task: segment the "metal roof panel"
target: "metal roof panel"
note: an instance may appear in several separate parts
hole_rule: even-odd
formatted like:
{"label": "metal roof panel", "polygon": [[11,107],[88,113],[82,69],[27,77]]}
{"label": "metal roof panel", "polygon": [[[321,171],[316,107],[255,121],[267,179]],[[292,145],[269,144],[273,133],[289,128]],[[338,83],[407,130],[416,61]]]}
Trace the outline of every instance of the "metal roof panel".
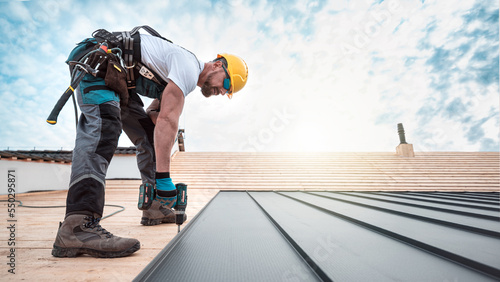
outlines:
{"label": "metal roof panel", "polygon": [[[149,266],[155,270],[151,272],[141,272],[136,280],[161,281],[279,281],[291,275],[298,275],[308,281],[319,281],[314,272],[303,265],[302,259],[295,251],[283,238],[279,232],[246,193],[236,192],[224,192],[217,195],[206,207],[167,247],[163,256],[152,262]],[[291,269],[290,266],[299,266]]]}
{"label": "metal roof panel", "polygon": [[[405,192],[381,193],[321,192],[221,191],[139,275],[135,281],[310,281],[315,278],[324,281],[385,281],[389,280],[438,281],[459,279],[467,281],[493,281],[500,278],[500,238],[498,228],[500,213],[492,210],[485,210],[483,204],[473,203],[477,197],[494,199],[486,205],[495,207],[496,193],[459,194],[461,200],[455,199],[455,193]],[[473,214],[481,215],[487,211],[491,219],[481,219],[481,226],[473,225]],[[447,201],[447,209],[432,209],[433,205],[442,205],[443,197],[450,197],[451,201]],[[404,198],[427,199],[426,205],[411,206],[417,202]],[[460,210],[465,203],[469,212],[454,214],[453,210]],[[463,202],[470,196],[471,203]],[[411,201],[410,210],[404,209]],[[370,199],[359,197],[368,194]],[[380,201],[390,198],[391,202]]]}

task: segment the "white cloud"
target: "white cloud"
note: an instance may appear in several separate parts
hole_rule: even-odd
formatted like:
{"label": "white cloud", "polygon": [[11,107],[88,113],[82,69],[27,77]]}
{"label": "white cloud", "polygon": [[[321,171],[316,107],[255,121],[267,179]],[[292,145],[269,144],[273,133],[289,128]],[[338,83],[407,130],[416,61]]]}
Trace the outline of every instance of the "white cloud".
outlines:
{"label": "white cloud", "polygon": [[[249,79],[246,87],[230,101],[225,97],[205,99],[197,89],[188,96],[180,125],[186,128],[186,149],[192,151],[298,151],[393,151],[398,142],[395,124],[404,122],[409,141],[426,150],[480,150],[481,142],[469,143],[468,136],[472,124],[490,114],[492,105],[498,116],[498,85],[482,86],[478,80],[461,81],[465,72],[472,72],[471,59],[476,51],[490,45],[498,46],[498,38],[485,38],[474,41],[461,34],[482,27],[476,21],[465,27],[463,17],[477,2],[472,0],[459,2],[386,0],[380,3],[372,1],[296,1],[293,5],[262,1],[216,1],[213,5],[208,2],[157,1],[145,6],[132,1],[116,3],[112,12],[104,9],[93,13],[87,4],[76,1],[61,2],[49,1],[40,11],[54,10],[50,18],[33,17],[33,1],[15,4],[10,18],[25,23],[24,31],[9,22],[2,24],[3,30],[10,29],[27,34],[26,40],[11,36],[17,43],[38,45],[19,56],[10,50],[2,56],[2,78],[9,83],[0,94],[9,103],[15,102],[10,95],[25,96],[32,100],[23,111],[6,106],[0,120],[6,120],[8,115],[22,115],[24,111],[34,114],[24,122],[26,129],[17,132],[9,122],[9,137],[0,146],[13,146],[14,140],[24,139],[26,145],[47,144],[72,148],[74,136],[73,111],[70,104],[63,110],[59,124],[53,127],[43,124],[46,116],[69,80],[64,60],[74,44],[98,28],[125,30],[140,24],[148,24],[176,43],[194,52],[200,60],[209,61],[219,52],[229,52],[242,56],[249,65]],[[456,72],[451,72],[445,94],[434,88],[433,83],[443,83],[444,73],[428,65],[428,61],[437,46],[449,51]],[[485,136],[498,144],[498,117],[489,119],[481,125]],[[458,97],[467,108],[467,112],[448,117],[444,108]],[[457,49],[464,44],[471,44],[471,50],[459,58]],[[421,110],[425,106],[433,108],[435,116],[424,117]],[[66,17],[71,7],[83,12],[78,16]],[[129,147],[130,143],[123,133],[119,145]],[[22,90],[18,78],[28,81],[29,87]],[[9,69],[14,70],[14,80],[4,76]],[[481,69],[487,63],[478,60],[473,67]],[[34,140],[30,139],[34,134],[42,137]],[[463,121],[469,115],[469,123]]]}

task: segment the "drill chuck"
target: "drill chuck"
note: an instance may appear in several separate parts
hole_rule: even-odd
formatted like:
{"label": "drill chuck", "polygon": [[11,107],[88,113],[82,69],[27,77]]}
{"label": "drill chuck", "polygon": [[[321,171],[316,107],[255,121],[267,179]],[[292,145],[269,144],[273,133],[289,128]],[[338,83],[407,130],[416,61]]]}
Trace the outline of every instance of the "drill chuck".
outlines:
{"label": "drill chuck", "polygon": [[175,219],[177,225],[182,225],[184,221],[185,210],[184,212],[184,210],[180,211],[182,210],[176,210],[175,213],[176,218]]}

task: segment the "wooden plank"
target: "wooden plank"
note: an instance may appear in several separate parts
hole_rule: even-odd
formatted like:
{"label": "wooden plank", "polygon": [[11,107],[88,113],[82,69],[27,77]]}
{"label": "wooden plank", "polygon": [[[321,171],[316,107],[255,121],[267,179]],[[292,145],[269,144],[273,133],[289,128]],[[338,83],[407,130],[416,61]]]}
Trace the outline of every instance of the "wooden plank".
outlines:
{"label": "wooden plank", "polygon": [[[16,207],[16,262],[16,275],[6,276],[8,267],[5,263],[10,252],[7,244],[9,236],[7,228],[0,228],[0,257],[4,258],[1,268],[5,277],[12,281],[22,280],[33,281],[53,281],[55,276],[60,281],[96,281],[104,279],[108,281],[131,281],[164,247],[177,233],[177,226],[173,224],[164,224],[150,227],[139,225],[142,212],[137,209],[137,187],[135,182],[130,186],[127,182],[121,181],[134,189],[116,189],[106,186],[106,204],[124,205],[126,210],[102,221],[102,226],[110,232],[118,236],[138,238],[141,243],[141,250],[128,257],[116,259],[98,259],[87,256],[75,258],[56,258],[51,255],[52,246],[57,232],[58,222],[64,218],[65,208],[40,209]],[[16,195],[16,199],[22,201],[24,205],[36,206],[65,205],[66,191],[45,192]],[[210,199],[216,194],[218,190],[197,189],[189,191],[189,199],[187,211],[188,223]],[[104,211],[105,215],[119,209],[114,207],[105,207]],[[7,212],[3,212],[0,218],[5,225]],[[7,202],[1,202],[2,211],[7,211]],[[7,196],[1,196],[0,200],[6,200]]]}

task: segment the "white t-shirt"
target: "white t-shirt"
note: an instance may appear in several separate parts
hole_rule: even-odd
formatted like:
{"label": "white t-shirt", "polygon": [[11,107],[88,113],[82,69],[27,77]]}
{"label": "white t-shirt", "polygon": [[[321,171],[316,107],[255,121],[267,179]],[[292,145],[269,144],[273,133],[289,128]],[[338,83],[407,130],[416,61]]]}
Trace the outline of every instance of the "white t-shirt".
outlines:
{"label": "white t-shirt", "polygon": [[141,34],[141,60],[144,65],[152,70],[168,83],[173,82],[180,88],[185,96],[186,96],[196,88],[199,76],[204,67],[204,63],[198,60],[194,54],[187,50],[177,45],[157,37],[146,34]]}

